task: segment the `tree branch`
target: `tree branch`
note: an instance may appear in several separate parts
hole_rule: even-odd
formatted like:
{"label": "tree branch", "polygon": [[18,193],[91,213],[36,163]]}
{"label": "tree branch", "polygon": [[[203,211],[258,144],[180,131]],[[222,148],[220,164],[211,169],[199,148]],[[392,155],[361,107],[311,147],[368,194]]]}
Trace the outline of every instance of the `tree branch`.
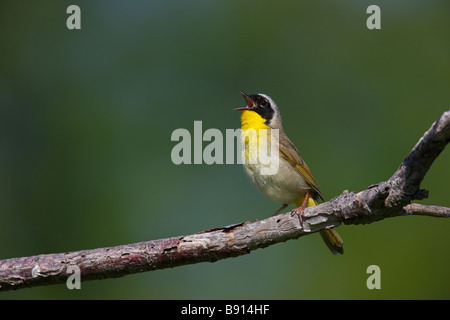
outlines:
{"label": "tree branch", "polygon": [[440,217],[449,218],[450,216],[450,208],[443,207],[439,206],[430,206],[414,203],[408,205],[403,208],[404,214],[405,215],[419,215],[435,217]]}
{"label": "tree branch", "polygon": [[134,273],[174,267],[202,262],[212,262],[249,253],[253,250],[313,233],[323,229],[336,227],[342,224],[367,224],[390,217],[409,215],[424,215],[434,217],[450,217],[450,208],[410,204],[414,200],[422,200],[428,196],[428,191],[420,189],[420,184],[433,162],[450,141],[450,110],[443,113],[417,143],[395,173],[389,180],[370,186],[365,190],[356,193],[345,191],[339,196],[317,206],[308,208],[304,212],[303,225],[288,212],[261,221],[241,223],[204,231],[194,234],[113,247],[9,259],[0,261],[0,291],[66,282],[70,274],[67,269],[71,266],[77,266],[81,272],[82,281],[122,276]]}

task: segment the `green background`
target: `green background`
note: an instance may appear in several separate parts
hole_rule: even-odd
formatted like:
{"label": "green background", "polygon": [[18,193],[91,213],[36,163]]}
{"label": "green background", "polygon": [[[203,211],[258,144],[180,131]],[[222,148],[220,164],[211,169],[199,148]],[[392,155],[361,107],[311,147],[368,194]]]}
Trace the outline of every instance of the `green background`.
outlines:
{"label": "green background", "polygon": [[[442,112],[450,108],[450,2],[446,1],[263,1],[4,1],[0,2],[0,259],[117,245],[187,234],[244,221],[262,219],[273,213],[280,206],[259,194],[247,180],[240,165],[175,165],[171,162],[172,132],[179,127],[193,132],[193,121],[203,120],[203,130],[239,128],[239,113],[231,111],[245,103],[238,91],[267,93],[277,102],[283,114],[285,130],[311,168],[326,200],[338,195],[344,190],[358,191],[390,177],[414,145]],[[424,217],[398,217],[363,226],[342,226],[337,229],[345,241],[345,255],[332,256],[317,234],[275,245],[238,258],[126,276],[122,278],[81,283],[81,290],[68,290],[64,284],[0,293],[0,298],[125,299],[450,299],[450,232],[450,220]],[[430,197],[420,203],[449,206],[450,152],[446,149],[433,164],[421,187],[430,189]],[[81,6],[81,30],[66,29],[66,8],[72,3]],[[381,30],[366,29],[367,8],[372,3],[381,7]],[[374,264],[381,268],[381,290],[366,289],[367,267]]]}

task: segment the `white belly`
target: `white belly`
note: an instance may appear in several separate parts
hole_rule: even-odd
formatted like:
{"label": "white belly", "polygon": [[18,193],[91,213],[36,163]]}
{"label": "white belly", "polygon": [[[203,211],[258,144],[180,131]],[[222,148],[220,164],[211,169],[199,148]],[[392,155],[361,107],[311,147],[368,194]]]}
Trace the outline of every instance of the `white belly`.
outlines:
{"label": "white belly", "polygon": [[[257,147],[257,143],[250,143],[247,147],[242,149],[244,162],[244,169],[249,179],[258,190],[267,197],[272,200],[280,203],[293,204],[298,200],[304,197],[306,192],[310,187],[301,175],[285,160],[278,155],[278,143],[270,144],[270,155],[276,154],[278,162],[275,167],[273,161],[259,161]],[[272,174],[263,174],[268,172],[274,173]],[[249,139],[252,141],[258,141],[255,139]]]}

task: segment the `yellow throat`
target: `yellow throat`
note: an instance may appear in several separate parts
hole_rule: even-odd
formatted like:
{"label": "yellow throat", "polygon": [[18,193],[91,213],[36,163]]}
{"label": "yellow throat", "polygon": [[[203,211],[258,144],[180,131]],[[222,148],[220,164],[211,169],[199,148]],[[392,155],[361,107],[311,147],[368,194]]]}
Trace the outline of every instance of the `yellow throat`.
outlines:
{"label": "yellow throat", "polygon": [[264,123],[267,121],[256,112],[246,110],[242,112],[241,117],[241,123],[242,129],[245,133],[248,129],[256,129],[254,130],[263,129],[269,129],[269,127]]}

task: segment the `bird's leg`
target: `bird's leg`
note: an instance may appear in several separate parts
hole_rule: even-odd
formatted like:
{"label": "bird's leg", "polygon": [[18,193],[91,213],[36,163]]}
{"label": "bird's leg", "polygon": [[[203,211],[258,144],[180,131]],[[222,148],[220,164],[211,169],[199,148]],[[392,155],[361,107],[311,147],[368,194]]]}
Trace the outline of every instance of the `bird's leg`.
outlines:
{"label": "bird's leg", "polygon": [[291,213],[291,217],[297,214],[299,218],[300,224],[303,228],[303,223],[302,216],[305,209],[306,209],[309,197],[309,192],[307,192],[303,201],[300,207],[297,208],[292,210]]}
{"label": "bird's leg", "polygon": [[271,215],[271,216],[275,216],[276,215],[281,211],[288,206],[288,204],[284,204],[280,207],[282,208],[279,208],[276,212]]}

